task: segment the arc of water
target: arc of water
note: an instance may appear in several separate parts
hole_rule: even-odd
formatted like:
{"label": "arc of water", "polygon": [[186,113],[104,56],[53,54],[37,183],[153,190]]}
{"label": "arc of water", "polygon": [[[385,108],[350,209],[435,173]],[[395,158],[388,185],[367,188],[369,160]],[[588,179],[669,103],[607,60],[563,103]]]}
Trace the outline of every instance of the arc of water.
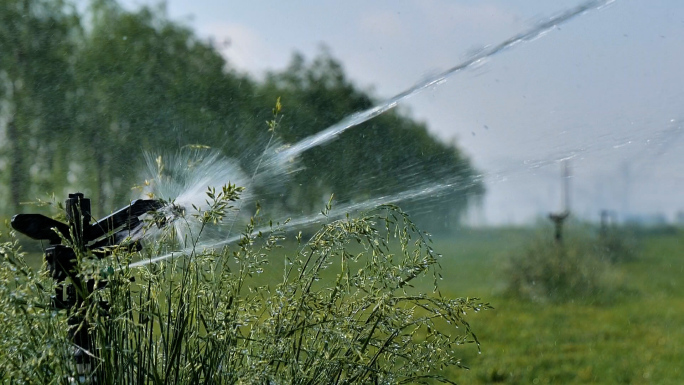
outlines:
{"label": "arc of water", "polygon": [[[478,64],[486,59],[520,43],[531,41],[549,31],[555,27],[591,10],[601,8],[614,2],[616,0],[589,0],[554,17],[525,32],[516,35],[496,45],[487,47],[477,54],[455,66],[412,87],[369,109],[353,114],[334,125],[293,145],[277,154],[271,162],[285,163],[308,149],[324,144],[334,139],[343,132],[375,117],[393,108],[400,102],[424,90],[440,84],[455,74]],[[382,204],[392,203],[402,200],[436,193],[455,187],[455,183],[441,183],[406,191],[392,196],[381,197],[369,200],[359,204],[344,206],[337,209],[337,213],[366,209]],[[302,217],[287,223],[283,228],[287,229],[317,222],[321,220],[320,215]],[[175,255],[183,255],[183,250],[130,264],[130,267],[137,267],[162,261],[171,258]],[[234,236],[226,239],[203,247],[219,247],[239,240],[241,236]],[[263,228],[256,231],[267,231],[271,228]]]}
{"label": "arc of water", "polygon": [[326,143],[334,139],[346,130],[369,120],[393,108],[400,102],[425,90],[442,83],[455,74],[478,64],[486,59],[504,51],[520,43],[531,41],[549,31],[555,27],[591,10],[601,8],[616,0],[589,0],[544,22],[529,30],[516,35],[496,45],[485,47],[481,52],[441,73],[431,77],[371,108],[351,115],[339,122],[318,133],[308,137],[282,151],[274,158],[275,162],[284,163],[309,149]]}
{"label": "arc of water", "polygon": [[[451,179],[451,180],[426,184],[415,188],[394,194],[377,197],[366,201],[344,205],[335,208],[329,213],[328,218],[336,218],[351,212],[367,210],[382,204],[391,204],[406,200],[424,197],[436,197],[442,194],[451,193],[459,189],[465,189],[469,186],[459,179]],[[601,152],[603,147],[592,145],[587,147],[568,150],[567,152],[548,158],[544,158],[524,162],[523,168],[513,167],[478,175],[479,180],[487,178],[494,183],[500,182],[506,177],[529,170],[536,170],[553,165],[568,159],[577,159],[577,154],[587,155]],[[279,227],[283,230],[288,230],[321,222],[327,219],[318,214],[295,218]],[[129,265],[131,267],[138,267],[166,260],[176,256],[188,255],[190,250],[179,250],[179,251],[136,262]],[[231,244],[241,239],[242,235],[237,235],[211,243],[198,244],[198,248],[215,248]],[[628,137],[630,141],[645,142],[654,135],[657,137],[664,134],[670,134],[673,130],[669,127],[655,133],[651,133]],[[261,232],[266,233],[273,229],[269,226],[255,229],[255,233]]]}
{"label": "arc of water", "polygon": [[[367,210],[385,204],[391,204],[406,200],[427,196],[434,197],[447,193],[453,193],[455,188],[465,188],[463,181],[459,177],[446,182],[431,183],[423,185],[413,189],[394,194],[377,197],[372,199],[357,203],[352,203],[335,208],[328,213],[328,218],[339,218],[347,213]],[[290,230],[296,228],[321,222],[327,219],[319,213],[310,215],[299,217],[282,224],[277,228],[281,230]],[[171,258],[175,256],[187,255],[191,250],[188,249],[170,253],[153,258],[139,261],[128,265],[132,268],[163,261]],[[197,248],[213,249],[233,243],[241,239],[244,235],[236,235],[213,243],[196,245]],[[254,230],[254,233],[267,233],[274,229],[270,226],[265,226]]]}

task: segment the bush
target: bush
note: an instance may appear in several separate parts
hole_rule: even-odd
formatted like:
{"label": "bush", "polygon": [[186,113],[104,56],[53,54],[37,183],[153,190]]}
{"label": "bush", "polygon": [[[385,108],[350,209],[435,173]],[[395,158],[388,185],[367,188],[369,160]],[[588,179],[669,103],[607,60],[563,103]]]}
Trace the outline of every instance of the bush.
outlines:
{"label": "bush", "polygon": [[586,236],[567,239],[561,244],[549,239],[537,237],[517,253],[513,254],[506,269],[506,274],[509,293],[519,297],[539,301],[561,302],[575,300],[594,300],[599,295],[606,294],[609,288],[610,277],[605,248],[599,247],[596,241]]}
{"label": "bush", "polygon": [[[349,217],[325,224],[308,242],[302,242],[294,255],[287,255],[279,247],[285,234],[276,224],[269,232],[257,229],[258,220],[253,218],[236,246],[204,250],[197,246],[205,228],[224,215],[236,193],[229,185],[222,193],[209,193],[209,209],[184,219],[202,223],[190,249],[168,260],[131,269],[133,258],[150,258],[167,252],[168,245],[177,243],[171,230],[145,248],[144,255],[116,249],[112,257],[99,260],[85,256],[79,257],[79,270],[83,278],[106,279],[108,285],[87,297],[82,307],[69,310],[84,320],[78,327],[88,327],[94,339],[94,369],[99,384],[162,384],[303,383],[312,384],[450,382],[439,375],[447,367],[462,366],[456,351],[465,343],[479,344],[464,316],[490,307],[476,298],[445,299],[435,290],[431,296],[413,285],[430,278],[436,289],[438,257],[425,237],[397,207],[385,206],[356,218]],[[48,304],[55,285],[46,273],[36,274],[26,267],[16,241],[10,240],[0,245],[0,317],[4,329],[0,338],[0,379],[10,383],[67,383],[78,375],[72,361],[73,348],[67,336],[67,312],[53,310]],[[284,270],[274,270],[276,257],[285,259]],[[101,301],[108,301],[109,311],[103,313]]]}

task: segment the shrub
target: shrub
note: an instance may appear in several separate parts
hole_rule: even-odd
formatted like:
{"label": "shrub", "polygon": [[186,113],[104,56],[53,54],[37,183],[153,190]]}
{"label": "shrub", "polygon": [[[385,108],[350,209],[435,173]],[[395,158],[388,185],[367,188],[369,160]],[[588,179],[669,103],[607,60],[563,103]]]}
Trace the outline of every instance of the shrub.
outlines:
{"label": "shrub", "polygon": [[590,237],[582,237],[570,238],[561,243],[539,237],[534,239],[522,249],[511,256],[506,271],[509,293],[519,297],[539,301],[559,302],[584,299],[589,300],[596,299],[597,293],[605,293],[608,288],[608,267],[604,252]]}
{"label": "shrub", "polygon": [[[204,229],[223,216],[236,192],[230,185],[221,192],[208,192],[210,208],[184,220],[197,220],[202,224],[189,249],[166,261],[131,269],[133,258],[150,258],[168,251],[169,244],[177,243],[171,230],[145,248],[143,254],[133,254],[121,249],[106,259],[79,258],[79,270],[84,277],[108,281],[104,289],[94,291],[79,309],[69,310],[86,320],[78,327],[89,327],[96,347],[93,370],[100,384],[218,384],[251,383],[290,384],[416,383],[436,380],[450,382],[439,373],[448,367],[461,366],[457,351],[465,343],[479,344],[464,315],[490,307],[476,298],[444,299],[437,290],[438,258],[427,239],[398,207],[384,206],[355,218],[349,217],[326,224],[307,242],[301,242],[295,254],[289,255],[279,248],[285,233],[277,224],[266,231],[257,229],[258,219],[253,218],[236,246],[203,250],[198,245]],[[72,360],[73,347],[67,337],[67,313],[47,307],[55,283],[44,273],[36,274],[26,267],[16,241],[10,240],[1,245],[0,315],[4,330],[0,338],[0,378],[9,383],[67,383],[78,376]],[[431,278],[436,291],[427,295],[418,283]],[[274,258],[285,258],[283,271],[274,271]],[[103,312],[101,301],[109,303],[109,311]]]}

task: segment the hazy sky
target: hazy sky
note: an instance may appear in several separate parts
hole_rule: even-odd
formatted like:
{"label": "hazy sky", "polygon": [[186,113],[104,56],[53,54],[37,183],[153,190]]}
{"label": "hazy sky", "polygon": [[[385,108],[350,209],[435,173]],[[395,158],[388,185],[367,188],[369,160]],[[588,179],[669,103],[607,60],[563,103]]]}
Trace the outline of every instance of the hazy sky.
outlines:
{"label": "hazy sky", "polygon": [[[494,57],[482,65],[452,77],[448,82],[414,97],[400,106],[415,118],[427,122],[433,134],[447,141],[455,140],[484,174],[488,192],[480,219],[490,223],[521,222],[560,208],[560,158],[572,158],[572,208],[577,214],[597,219],[599,209],[610,209],[637,214],[664,212],[671,218],[684,206],[684,0],[616,0],[613,4],[581,16],[531,42],[514,47]],[[384,100],[428,77],[456,65],[486,45],[496,44],[516,34],[529,29],[581,1],[559,0],[490,0],[284,1],[168,0],[168,16],[194,28],[200,36],[229,41],[223,52],[231,65],[257,76],[270,69],[283,69],[295,50],[312,59],[323,42],[357,85]],[[158,3],[154,1],[124,0],[126,6]]]}

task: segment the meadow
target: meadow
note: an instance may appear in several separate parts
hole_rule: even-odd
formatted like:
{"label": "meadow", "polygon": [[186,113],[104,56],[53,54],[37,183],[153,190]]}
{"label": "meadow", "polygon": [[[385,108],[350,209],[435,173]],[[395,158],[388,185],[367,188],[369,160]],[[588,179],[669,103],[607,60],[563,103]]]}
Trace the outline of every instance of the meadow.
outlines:
{"label": "meadow", "polygon": [[446,295],[477,296],[489,301],[494,309],[473,315],[469,318],[482,345],[480,355],[475,348],[467,352],[463,363],[472,369],[452,371],[453,379],[459,383],[552,384],[586,383],[603,384],[684,384],[684,368],[680,365],[684,353],[684,300],[684,233],[680,230],[638,233],[639,252],[636,259],[612,266],[618,286],[608,302],[589,298],[563,303],[541,303],[514,298],[504,293],[504,267],[511,251],[522,246],[534,231],[522,229],[499,229],[495,230],[464,230],[450,241],[436,241],[436,249],[445,255],[441,262],[444,278],[443,289]]}
{"label": "meadow", "polygon": [[[633,260],[611,265],[612,287],[608,296],[597,292],[595,297],[579,298],[561,302],[525,300],[506,293],[506,267],[512,254],[541,233],[551,237],[551,228],[532,228],[460,229],[451,237],[442,236],[434,239],[434,249],[443,255],[439,260],[442,278],[439,283],[442,295],[449,298],[464,297],[478,297],[492,305],[495,309],[467,314],[467,319],[481,343],[480,352],[473,343],[457,350],[468,370],[454,368],[445,374],[447,378],[461,384],[552,384],[585,383],[608,384],[678,384],[684,382],[681,359],[684,355],[684,288],[681,279],[684,269],[684,234],[683,230],[641,231],[633,235],[639,246],[637,255]],[[254,281],[266,283],[283,271],[283,255],[291,252],[294,247],[286,242],[286,247],[275,251],[265,274]],[[431,291],[431,282],[423,280],[418,289]],[[31,265],[38,266],[40,257],[32,253]],[[324,273],[320,279],[328,279]]]}

